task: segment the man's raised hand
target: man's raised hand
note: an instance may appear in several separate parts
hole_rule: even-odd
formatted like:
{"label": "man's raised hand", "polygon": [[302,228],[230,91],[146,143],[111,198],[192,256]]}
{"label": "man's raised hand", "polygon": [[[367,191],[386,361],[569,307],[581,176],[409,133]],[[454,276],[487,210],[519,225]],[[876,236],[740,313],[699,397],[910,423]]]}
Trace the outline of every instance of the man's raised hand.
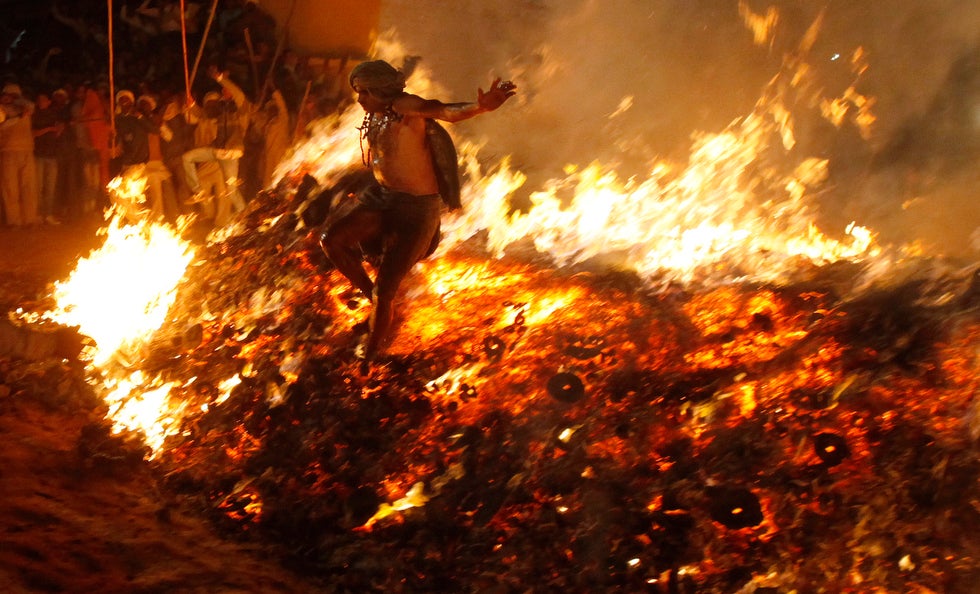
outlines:
{"label": "man's raised hand", "polygon": [[496,78],[488,91],[484,92],[482,88],[478,88],[478,105],[483,109],[489,111],[497,109],[508,99],[516,94],[516,85],[510,81],[503,81],[499,78]]}

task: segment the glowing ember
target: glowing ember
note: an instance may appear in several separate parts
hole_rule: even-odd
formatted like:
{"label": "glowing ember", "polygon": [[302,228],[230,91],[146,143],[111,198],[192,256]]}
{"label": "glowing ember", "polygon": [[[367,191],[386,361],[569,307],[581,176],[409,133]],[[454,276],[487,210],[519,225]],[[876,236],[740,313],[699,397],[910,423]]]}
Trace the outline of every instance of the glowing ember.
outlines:
{"label": "glowing ember", "polygon": [[113,421],[113,427],[116,432],[127,430],[140,432],[152,453],[159,452],[166,438],[180,430],[180,422],[184,412],[182,406],[170,407],[170,390],[176,385],[172,382],[156,386],[153,382],[148,382],[141,372],[135,372],[131,376],[117,381],[107,380],[106,385],[107,391],[104,398],[109,407],[108,415]]}

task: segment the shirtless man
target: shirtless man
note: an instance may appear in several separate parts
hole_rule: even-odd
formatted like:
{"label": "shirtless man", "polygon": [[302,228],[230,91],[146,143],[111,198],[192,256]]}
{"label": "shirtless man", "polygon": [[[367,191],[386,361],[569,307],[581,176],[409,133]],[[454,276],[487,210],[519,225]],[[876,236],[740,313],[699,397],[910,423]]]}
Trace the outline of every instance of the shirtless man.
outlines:
{"label": "shirtless man", "polygon": [[[406,93],[404,75],[385,61],[378,60],[361,63],[352,70],[349,82],[366,114],[361,131],[361,140],[367,142],[365,164],[370,167],[378,184],[358,196],[356,205],[348,212],[330,224],[321,237],[321,246],[335,266],[353,285],[373,301],[368,337],[362,355],[367,363],[380,351],[388,336],[393,318],[393,302],[399,285],[415,264],[425,256],[438,230],[442,204],[439,193],[438,176],[426,131],[427,119],[457,122],[497,109],[516,92],[514,83],[496,79],[486,93],[479,88],[476,102],[447,103]],[[383,248],[374,282],[365,271],[360,245],[380,240]]]}

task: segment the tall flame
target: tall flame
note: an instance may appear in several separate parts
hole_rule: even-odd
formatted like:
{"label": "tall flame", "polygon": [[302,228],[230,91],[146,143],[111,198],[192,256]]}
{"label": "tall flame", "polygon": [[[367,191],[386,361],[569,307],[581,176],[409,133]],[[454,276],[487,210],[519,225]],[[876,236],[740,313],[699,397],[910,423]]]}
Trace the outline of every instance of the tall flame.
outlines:
{"label": "tall flame", "polygon": [[148,379],[137,368],[143,348],[163,323],[176,297],[176,288],[194,257],[194,249],[178,234],[187,221],[182,221],[178,228],[143,218],[145,211],[124,206],[141,204],[146,183],[139,171],[130,176],[113,179],[109,186],[115,206],[107,212],[108,224],[99,232],[106,236],[102,246],[77,262],[76,267],[67,279],[54,285],[53,295],[58,307],[43,314],[45,318],[67,326],[77,326],[80,332],[93,340],[94,344],[83,352],[92,375],[99,375],[106,388],[106,398],[116,430],[127,429],[141,431],[153,449],[159,448],[162,443],[165,426],[177,424],[173,419],[166,419],[167,397],[172,384],[160,385]]}
{"label": "tall flame", "polygon": [[103,367],[110,359],[136,350],[162,323],[175,298],[175,288],[193,258],[194,250],[167,225],[152,223],[128,225],[116,214],[104,230],[106,239],[102,247],[79,261],[67,280],[55,284],[53,293],[59,308],[48,315],[54,321],[70,326],[79,326],[81,332],[94,340],[97,346],[92,353],[92,364]]}

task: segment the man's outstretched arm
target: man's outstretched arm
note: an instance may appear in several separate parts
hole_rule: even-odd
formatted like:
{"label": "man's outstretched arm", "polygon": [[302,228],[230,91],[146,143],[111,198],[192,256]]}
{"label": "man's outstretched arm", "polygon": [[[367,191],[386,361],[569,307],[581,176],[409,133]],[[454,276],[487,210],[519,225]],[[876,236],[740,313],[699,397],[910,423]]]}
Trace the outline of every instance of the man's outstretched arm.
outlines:
{"label": "man's outstretched arm", "polygon": [[516,86],[510,81],[502,81],[498,78],[494,80],[489,90],[484,92],[482,88],[478,90],[477,102],[444,103],[438,100],[426,99],[413,95],[407,95],[397,100],[393,106],[396,111],[400,113],[452,122],[456,122],[468,119],[480,114],[495,110],[516,93]]}

